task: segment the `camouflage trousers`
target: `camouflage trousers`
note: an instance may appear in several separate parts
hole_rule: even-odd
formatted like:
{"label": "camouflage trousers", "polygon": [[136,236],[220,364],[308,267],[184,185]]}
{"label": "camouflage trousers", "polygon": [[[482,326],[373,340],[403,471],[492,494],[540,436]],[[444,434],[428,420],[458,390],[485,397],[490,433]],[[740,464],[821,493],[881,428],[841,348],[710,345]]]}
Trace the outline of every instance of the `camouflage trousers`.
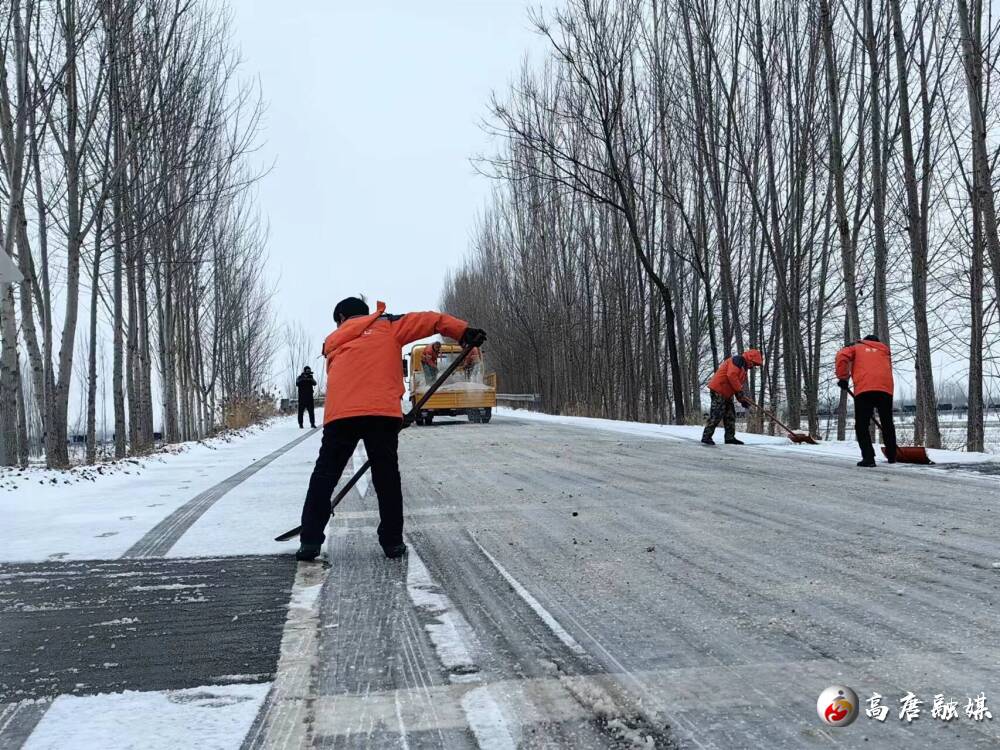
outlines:
{"label": "camouflage trousers", "polygon": [[735,406],[733,398],[726,398],[710,390],[711,398],[710,411],[703,434],[703,438],[712,438],[715,430],[721,421],[724,426],[725,440],[729,441],[735,438],[736,426],[736,417]]}

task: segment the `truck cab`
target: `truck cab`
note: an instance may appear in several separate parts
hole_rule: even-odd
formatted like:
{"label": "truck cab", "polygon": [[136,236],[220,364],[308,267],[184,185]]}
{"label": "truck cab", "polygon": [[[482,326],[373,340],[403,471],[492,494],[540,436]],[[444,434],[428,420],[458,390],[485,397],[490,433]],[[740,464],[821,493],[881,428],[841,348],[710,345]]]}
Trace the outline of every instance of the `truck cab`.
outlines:
{"label": "truck cab", "polygon": [[[496,373],[485,373],[485,360],[480,356],[478,363],[467,359],[431,397],[424,405],[415,419],[417,425],[430,425],[436,416],[467,416],[471,423],[488,423],[491,419],[493,409],[496,405]],[[404,364],[404,370],[407,374],[410,405],[411,410],[435,380],[438,373],[443,373],[451,363],[462,351],[462,347],[454,344],[441,344],[436,369],[425,368],[422,363],[424,352],[431,344],[419,344],[412,347]]]}

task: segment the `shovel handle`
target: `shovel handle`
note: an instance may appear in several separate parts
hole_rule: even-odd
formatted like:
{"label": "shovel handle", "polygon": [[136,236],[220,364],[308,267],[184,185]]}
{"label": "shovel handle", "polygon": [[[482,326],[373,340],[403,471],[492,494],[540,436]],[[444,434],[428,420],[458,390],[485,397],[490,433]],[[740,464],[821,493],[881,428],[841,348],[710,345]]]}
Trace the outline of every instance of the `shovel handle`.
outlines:
{"label": "shovel handle", "polygon": [[789,435],[795,435],[797,434],[781,421],[771,412],[758,404],[748,397],[747,399],[751,405],[753,407],[759,410],[769,417],[774,422],[784,429]]}
{"label": "shovel handle", "polygon": [[474,347],[471,345],[466,345],[455,359],[448,367],[445,371],[428,389],[423,396],[407,414],[404,418],[403,428],[409,426],[415,419],[421,408],[444,382],[458,367],[465,359]]}
{"label": "shovel handle", "polygon": [[[466,345],[458,356],[428,389],[424,395],[403,419],[401,430],[411,425],[422,407],[428,400],[467,357],[473,347],[472,345]],[[349,492],[369,469],[371,465],[370,458],[357,470],[351,478],[339,491],[331,502],[331,514]],[[301,530],[301,525],[276,537],[276,541],[286,541],[298,535]]]}
{"label": "shovel handle", "polygon": [[[882,432],[882,426],[877,416],[874,412],[871,418],[875,423],[880,432]],[[849,388],[847,388],[846,391],[851,398],[856,398],[854,392]]]}
{"label": "shovel handle", "polygon": [[[400,430],[404,429],[412,424],[421,408],[465,359],[473,347],[469,345],[464,347],[462,351],[448,367],[442,375],[435,381],[418,402],[404,418]],[[360,479],[369,468],[371,464],[370,460],[366,460],[364,464],[358,469],[346,485],[340,490],[331,503],[331,511],[335,508]]]}
{"label": "shovel handle", "polygon": [[[422,407],[429,399],[465,359],[473,347],[469,345],[464,347],[462,351],[448,367],[445,371],[431,386],[417,403],[404,418],[400,430],[404,429],[411,425]],[[366,460],[349,481],[338,493],[331,503],[331,511],[335,508],[370,467],[370,460]]]}

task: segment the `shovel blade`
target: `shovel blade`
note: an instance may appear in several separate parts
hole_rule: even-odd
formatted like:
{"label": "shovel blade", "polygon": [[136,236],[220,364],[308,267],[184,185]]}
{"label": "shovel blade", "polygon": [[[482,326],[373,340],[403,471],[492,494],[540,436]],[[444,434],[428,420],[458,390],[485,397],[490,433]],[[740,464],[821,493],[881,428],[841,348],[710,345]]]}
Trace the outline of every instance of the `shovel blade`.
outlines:
{"label": "shovel blade", "polygon": [[789,439],[796,444],[806,443],[805,444],[817,445],[816,440],[811,436],[807,434],[801,433],[789,432]]}
{"label": "shovel blade", "polygon": [[290,540],[299,536],[302,527],[298,526],[276,537],[275,536],[275,541],[281,542]]}
{"label": "shovel blade", "polygon": [[[896,458],[897,462],[904,463],[926,465],[932,465],[933,461],[929,457],[924,446],[897,446]],[[882,451],[888,458],[888,452],[886,447],[882,445]]]}

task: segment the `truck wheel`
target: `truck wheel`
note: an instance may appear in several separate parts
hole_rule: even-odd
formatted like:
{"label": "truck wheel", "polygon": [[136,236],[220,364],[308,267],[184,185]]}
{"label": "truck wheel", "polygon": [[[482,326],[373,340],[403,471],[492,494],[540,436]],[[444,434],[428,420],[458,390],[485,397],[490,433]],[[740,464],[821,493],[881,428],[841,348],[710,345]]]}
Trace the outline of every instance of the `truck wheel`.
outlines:
{"label": "truck wheel", "polygon": [[480,419],[482,423],[489,423],[492,417],[492,407],[487,407],[481,411]]}
{"label": "truck wheel", "polygon": [[480,411],[477,409],[471,409],[467,411],[468,419],[470,423],[478,423],[481,421],[480,416]]}
{"label": "truck wheel", "polygon": [[432,423],[434,418],[433,414],[427,414],[424,418],[424,425],[429,427]]}

